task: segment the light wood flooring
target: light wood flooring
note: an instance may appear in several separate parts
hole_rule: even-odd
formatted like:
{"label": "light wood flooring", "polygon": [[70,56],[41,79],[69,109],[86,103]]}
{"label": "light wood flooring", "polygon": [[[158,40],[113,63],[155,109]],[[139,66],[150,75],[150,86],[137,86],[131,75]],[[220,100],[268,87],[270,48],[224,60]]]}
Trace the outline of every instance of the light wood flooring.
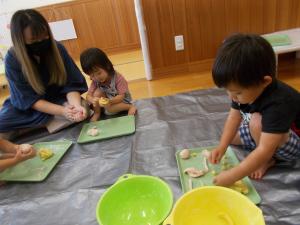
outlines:
{"label": "light wood flooring", "polygon": [[[167,77],[155,80],[148,81],[144,78],[145,76],[144,68],[141,51],[131,51],[124,53],[111,55],[109,56],[115,66],[116,69],[124,75],[129,82],[129,88],[134,99],[140,99],[171,95],[178,93],[201,89],[207,89],[215,86],[212,80],[210,71],[199,73],[184,73],[171,75]],[[289,54],[287,55],[283,55],[279,57],[279,63],[278,78],[300,91],[300,59],[296,59],[294,54]],[[9,94],[7,89],[0,89],[0,106]]]}
{"label": "light wood flooring", "polygon": [[[147,81],[144,79],[129,82],[129,86],[134,99],[148,98],[161,96],[170,95],[178,93],[201,89],[205,89],[215,87],[211,75],[211,71],[205,71],[207,72],[195,73],[185,73],[173,75],[168,77],[151,81]],[[278,79],[288,84],[296,89],[300,92],[300,59],[296,59],[294,54],[289,54],[285,55],[279,56],[278,73]]]}

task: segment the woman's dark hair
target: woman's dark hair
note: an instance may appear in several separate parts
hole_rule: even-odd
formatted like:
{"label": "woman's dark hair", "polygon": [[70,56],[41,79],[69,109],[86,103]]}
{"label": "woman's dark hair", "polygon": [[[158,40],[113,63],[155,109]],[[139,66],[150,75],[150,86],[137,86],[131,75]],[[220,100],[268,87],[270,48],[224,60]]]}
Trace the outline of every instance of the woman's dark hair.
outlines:
{"label": "woman's dark hair", "polygon": [[232,82],[246,88],[260,83],[264,80],[264,76],[269,75],[274,79],[276,72],[276,61],[275,54],[271,45],[261,36],[253,34],[235,34],[226,39],[218,50],[216,58],[213,65],[212,72],[213,80],[218,87],[225,87]]}
{"label": "woman's dark hair", "polygon": [[114,68],[111,62],[105,53],[101,50],[97,48],[89,48],[87,49],[81,53],[80,57],[80,61],[82,69],[86,74],[90,74],[91,73],[98,67],[108,72],[109,75],[113,75],[115,72]]}
{"label": "woman's dark hair", "polygon": [[44,17],[37,11],[33,9],[26,9],[24,10],[19,10],[14,13],[12,17],[10,25],[12,42],[13,42],[13,50],[22,67],[22,71],[25,77],[29,83],[36,93],[41,94],[45,94],[45,88],[42,81],[39,73],[35,64],[32,59],[29,55],[26,46],[24,35],[24,30],[29,27],[33,40],[43,35],[48,35],[51,43],[51,46],[44,56],[45,60],[44,60],[50,75],[49,84],[56,84],[60,86],[64,85],[66,83],[67,77],[63,60],[58,49],[57,44],[54,39],[48,23]]}

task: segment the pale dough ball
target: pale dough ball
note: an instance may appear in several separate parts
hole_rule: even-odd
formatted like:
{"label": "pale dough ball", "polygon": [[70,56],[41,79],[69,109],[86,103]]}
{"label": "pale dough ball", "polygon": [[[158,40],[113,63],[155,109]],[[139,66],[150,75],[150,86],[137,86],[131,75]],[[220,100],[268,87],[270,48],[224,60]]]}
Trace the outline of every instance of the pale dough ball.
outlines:
{"label": "pale dough ball", "polygon": [[21,144],[20,147],[21,152],[25,154],[30,152],[30,151],[32,147],[32,145],[28,144]]}
{"label": "pale dough ball", "polygon": [[93,127],[87,131],[87,134],[90,136],[97,136],[99,133],[99,129],[98,131],[97,127],[93,126],[95,127]]}
{"label": "pale dough ball", "polygon": [[179,154],[182,159],[186,159],[190,158],[190,151],[187,149],[183,149]]}

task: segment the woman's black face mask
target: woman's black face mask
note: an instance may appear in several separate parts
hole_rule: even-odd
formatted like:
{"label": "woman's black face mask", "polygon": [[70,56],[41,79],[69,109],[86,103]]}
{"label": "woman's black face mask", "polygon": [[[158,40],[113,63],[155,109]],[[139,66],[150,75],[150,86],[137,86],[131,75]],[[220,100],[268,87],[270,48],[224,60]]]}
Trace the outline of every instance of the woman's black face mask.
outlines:
{"label": "woman's black face mask", "polygon": [[51,45],[51,42],[49,38],[48,38],[41,41],[35,42],[31,44],[26,44],[26,46],[27,50],[30,55],[35,55],[40,56],[47,52],[49,49]]}

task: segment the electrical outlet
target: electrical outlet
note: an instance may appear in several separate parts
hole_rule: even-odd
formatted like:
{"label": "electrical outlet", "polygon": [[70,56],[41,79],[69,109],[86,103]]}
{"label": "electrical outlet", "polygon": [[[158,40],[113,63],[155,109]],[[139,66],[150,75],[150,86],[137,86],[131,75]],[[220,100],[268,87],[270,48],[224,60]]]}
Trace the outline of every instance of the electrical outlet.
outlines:
{"label": "electrical outlet", "polygon": [[183,35],[179,35],[174,37],[175,41],[175,50],[178,51],[184,50],[184,42]]}

